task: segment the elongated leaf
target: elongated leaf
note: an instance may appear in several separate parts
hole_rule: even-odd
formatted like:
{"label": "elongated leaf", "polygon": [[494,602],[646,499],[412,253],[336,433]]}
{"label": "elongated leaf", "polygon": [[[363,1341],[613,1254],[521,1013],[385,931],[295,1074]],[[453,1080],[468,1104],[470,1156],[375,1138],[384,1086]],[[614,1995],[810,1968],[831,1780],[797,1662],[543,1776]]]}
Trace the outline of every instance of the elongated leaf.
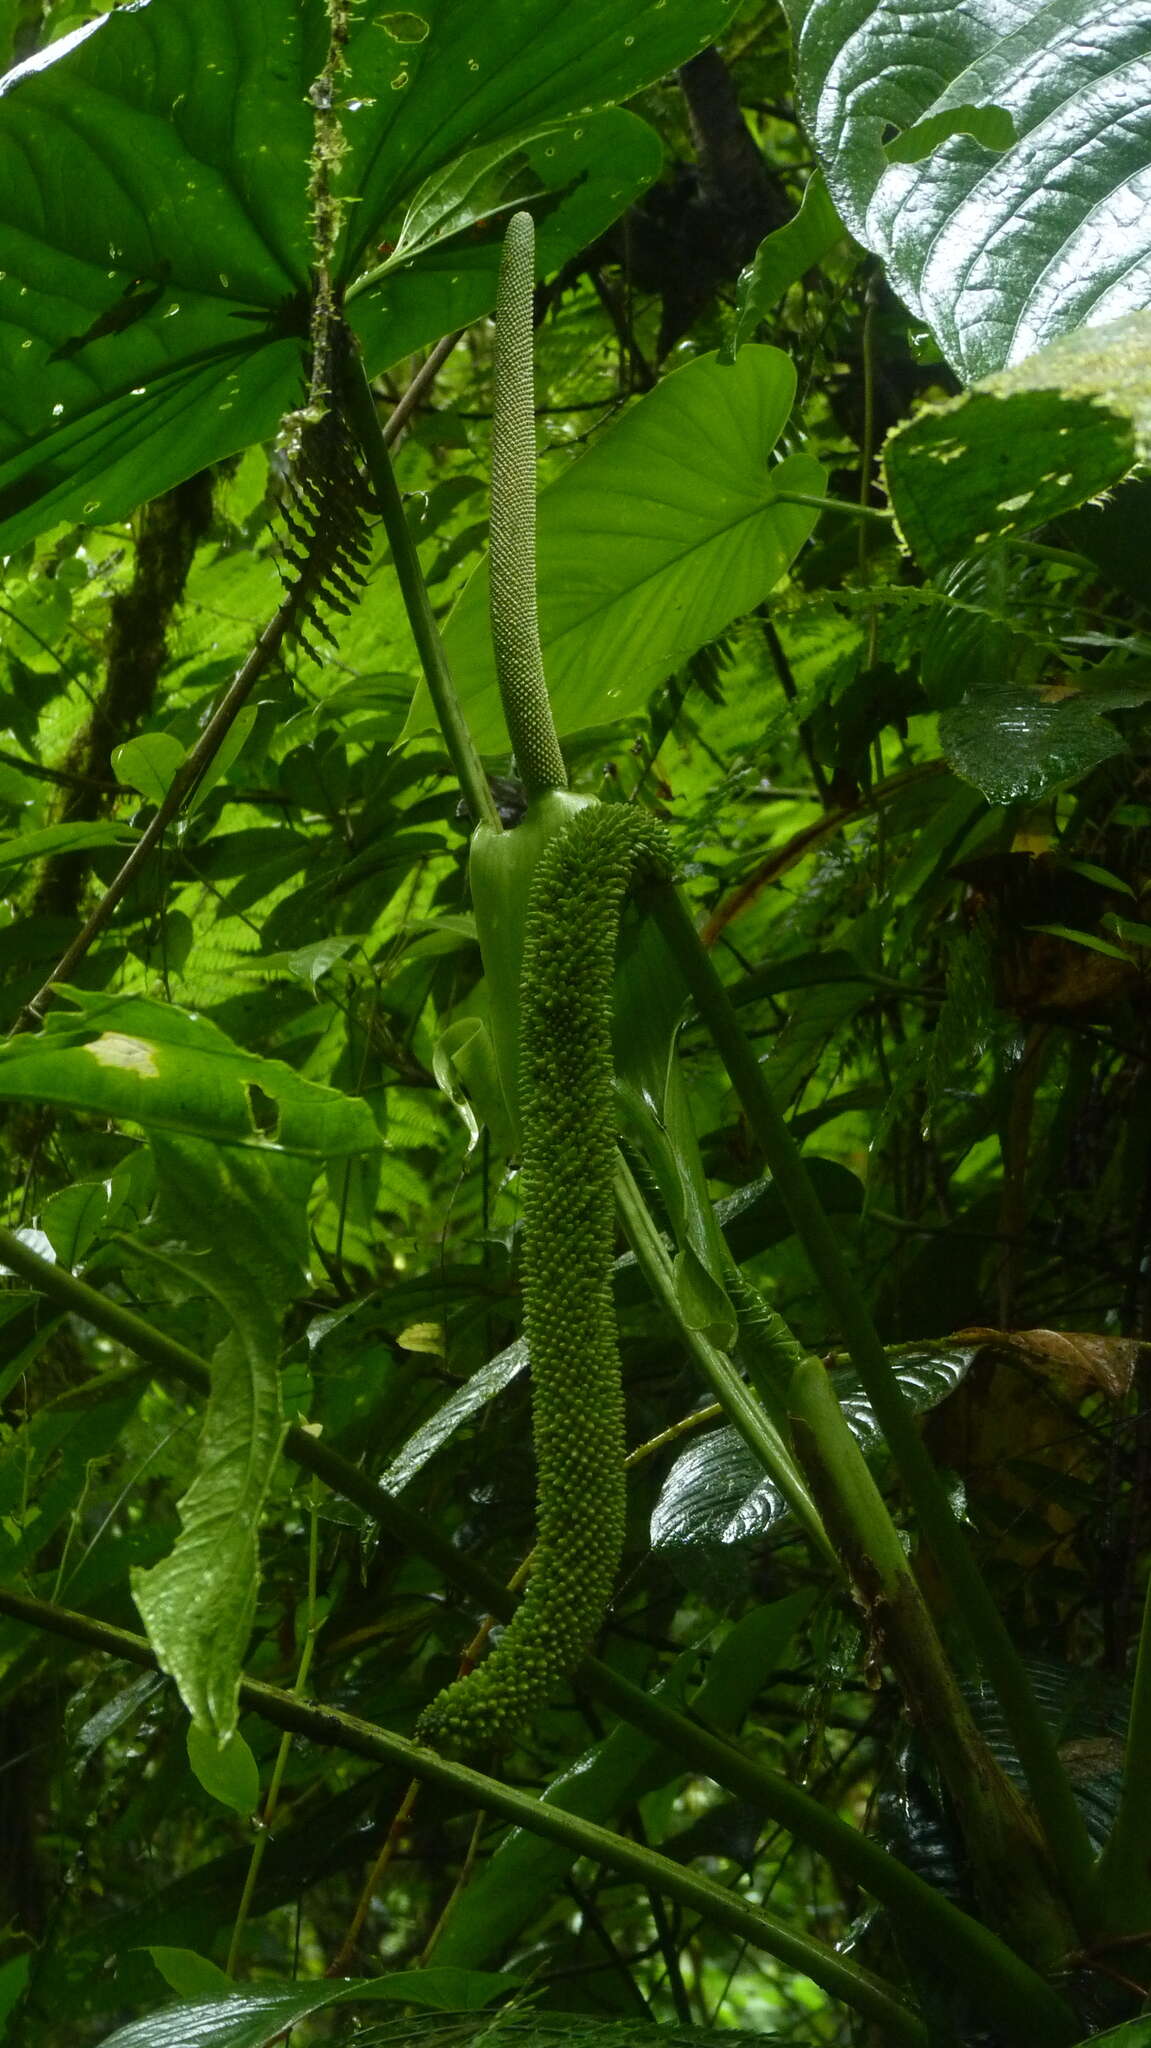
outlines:
{"label": "elongated leaf", "polygon": [[1100,329],[1089,329],[1053,344],[1009,370],[986,377],[959,400],[925,410],[889,438],[884,451],[885,478],[902,535],[928,569],[937,571],[995,537],[1024,532],[1067,513],[1116,484],[1151,451],[1151,313],[1142,313]]}
{"label": "elongated leaf", "polygon": [[518,1338],[512,1345],[487,1362],[416,1431],[380,1477],[379,1484],[386,1490],[397,1493],[409,1483],[437,1451],[471,1415],[501,1392],[528,1367],[527,1343]]}
{"label": "elongated leaf", "polygon": [[817,264],[844,233],[821,172],[813,173],[797,215],[762,241],[751,264],[742,271],[738,280],[735,323],[720,358],[725,362],[734,361],[736,353],[758,325],[808,269]]}
{"label": "elongated leaf", "polygon": [[22,867],[48,855],[130,845],[137,836],[124,821],[96,820],[89,822],[48,826],[32,832],[0,840],[0,865]]}
{"label": "elongated leaf", "polygon": [[238,1686],[259,1588],[258,1527],[280,1450],[284,1426],[278,1372],[280,1317],[303,1282],[306,1254],[306,1208],[315,1162],[281,1153],[265,1157],[163,1132],[152,1133],[160,1196],[153,1229],[163,1248],[154,1254],[188,1286],[218,1302],[232,1326],[212,1358],[212,1383],[192,1481],[178,1503],[181,1528],[174,1549],[156,1565],[131,1574],[133,1596],[162,1669],[173,1677],[194,1721],[206,1737],[227,1740],[236,1728]]}
{"label": "elongated leaf", "polygon": [[103,2041],[102,2048],[264,2048],[295,2022],[332,2007],[365,2001],[392,2000],[443,2010],[481,2011],[492,1999],[515,1988],[515,1977],[443,1968],[401,1972],[375,1979],[326,1982],[236,1992],[228,1998],[182,2004],[121,2028]]}
{"label": "elongated leaf", "polygon": [[[796,33],[799,106],[840,213],[856,238],[884,259],[898,294],[929,324],[945,354],[968,380],[1024,358],[1058,335],[1142,309],[1151,301],[1151,139],[1143,116],[1151,89],[1151,0],[968,0],[921,0],[910,13],[904,0],[788,0]],[[970,132],[953,132],[922,161],[896,162],[884,142],[937,123],[946,131],[948,114],[979,128],[983,142]],[[1010,117],[1016,140],[1004,151],[986,145],[1007,138],[1002,113]]]}
{"label": "elongated leaf", "polygon": [[[541,639],[557,726],[566,734],[635,712],[658,683],[730,622],[754,608],[782,577],[815,524],[814,512],[778,501],[778,491],[821,494],[826,482],[818,462],[801,452],[769,469],[769,460],[795,401],[795,372],[788,358],[775,349],[749,344],[730,368],[708,355],[697,359],[667,377],[540,496],[538,553]],[[474,574],[446,628],[445,639],[463,705],[481,748],[506,746],[488,627],[487,563]],[[408,729],[429,723],[427,700],[420,696]]]}
{"label": "elongated leaf", "polygon": [[[207,1019],[143,997],[111,996],[72,989],[64,991],[78,1010],[53,1010],[39,1035],[24,1035],[0,1047],[0,1099],[33,1099],[264,1153],[292,1155],[316,1161],[374,1148],[379,1138],[367,1104],[310,1082],[283,1063],[245,1052]],[[276,1116],[258,1125],[254,1111],[268,1097]]]}
{"label": "elongated leaf", "polygon": [[[324,63],[329,21],[320,0],[199,0],[191,11],[152,1],[116,10],[11,72],[0,88],[0,215],[6,248],[0,310],[0,539],[9,550],[63,516],[107,520],[234,449],[268,436],[303,393],[312,256],[308,186],[314,117],[308,94]],[[674,0],[637,14],[629,0],[592,0],[577,12],[532,0],[491,0],[478,36],[470,0],[423,0],[421,40],[397,41],[394,16],[365,15],[352,35],[341,99],[347,148],[340,167],[348,228],[334,268],[351,298],[371,371],[491,305],[495,262],[435,269],[437,248],[468,219],[467,204],[425,210],[424,254],[398,276],[394,300],[366,288],[381,236],[399,231],[405,206],[471,151],[506,149],[511,191],[535,191],[551,224],[543,258],[555,264],[596,234],[658,170],[657,150],[629,116],[609,129],[579,119],[682,61],[719,32],[732,0]],[[421,303],[417,271],[432,257],[431,287]],[[563,137],[544,138],[542,130],[575,116]]]}
{"label": "elongated leaf", "polygon": [[[413,201],[414,224],[405,219],[396,248],[381,265],[376,283],[373,270],[351,290],[349,313],[368,360],[381,366],[486,313],[494,303],[504,225],[513,204],[528,205],[538,216],[536,264],[540,276],[558,271],[574,251],[590,245],[639,192],[659,175],[663,153],[656,133],[632,114],[610,108],[470,155],[436,178]],[[420,250],[414,257],[404,257],[404,236],[410,231]],[[480,160],[492,166],[485,180],[473,182]],[[440,232],[433,230],[438,208],[442,210]]]}

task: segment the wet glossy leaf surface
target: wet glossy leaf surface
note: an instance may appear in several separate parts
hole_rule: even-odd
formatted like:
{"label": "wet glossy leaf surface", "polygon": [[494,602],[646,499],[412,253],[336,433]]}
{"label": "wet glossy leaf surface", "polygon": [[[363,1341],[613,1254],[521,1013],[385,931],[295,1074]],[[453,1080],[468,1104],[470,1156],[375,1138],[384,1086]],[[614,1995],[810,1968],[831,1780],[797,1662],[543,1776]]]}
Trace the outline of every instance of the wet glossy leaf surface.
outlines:
{"label": "wet glossy leaf surface", "polygon": [[[883,259],[899,296],[930,326],[946,355],[967,380],[1021,359],[1084,322],[1099,324],[1143,308],[1151,295],[1151,144],[1142,115],[1151,92],[1151,5],[1148,0],[975,0],[961,8],[933,0],[793,0],[789,9],[796,31],[801,113],[827,174],[832,195],[851,233]],[[949,111],[969,106],[1006,110],[1018,139],[1006,150],[989,149],[970,133],[954,133],[921,162],[892,163],[884,145]]]}
{"label": "wet glossy leaf surface", "polygon": [[1050,790],[1074,782],[1104,760],[1123,751],[1124,743],[1116,729],[1082,697],[1049,704],[1034,696],[1004,690],[982,692],[945,711],[940,718],[940,740],[953,771],[976,785],[990,802],[1001,804],[1035,800]]}

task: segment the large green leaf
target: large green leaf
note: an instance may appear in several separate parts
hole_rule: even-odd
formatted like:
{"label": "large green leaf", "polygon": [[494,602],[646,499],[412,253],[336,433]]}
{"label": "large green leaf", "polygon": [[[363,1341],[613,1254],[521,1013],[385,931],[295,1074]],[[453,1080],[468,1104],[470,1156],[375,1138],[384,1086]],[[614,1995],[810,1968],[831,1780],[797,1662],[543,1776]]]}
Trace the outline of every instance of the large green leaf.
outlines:
{"label": "large green leaf", "polygon": [[[366,1103],[310,1082],[285,1064],[243,1051],[208,1019],[147,998],[62,990],[77,1009],[52,1011],[40,1034],[19,1036],[0,1047],[0,1100],[33,1100],[210,1140],[215,1144],[252,1150],[267,1158],[278,1154],[318,1161],[373,1148],[378,1142],[376,1126]],[[263,1096],[275,1106],[274,1122],[256,1120]]]}
{"label": "large green leaf", "polygon": [[[109,14],[9,74],[0,91],[0,214],[6,251],[0,290],[0,539],[9,550],[61,517],[110,519],[223,454],[269,434],[302,394],[311,256],[308,185],[314,117],[308,94],[324,63],[328,12],[319,0],[153,0]],[[658,170],[658,148],[631,116],[604,125],[594,109],[630,93],[711,39],[730,12],[731,0],[677,0],[637,13],[628,0],[592,0],[577,13],[533,0],[491,0],[478,38],[470,0],[425,0],[421,16],[367,16],[352,37],[340,102],[348,146],[341,172],[348,227],[336,266],[373,370],[491,305],[495,248],[478,257],[457,239],[495,207],[537,194],[545,225],[540,261],[557,263],[604,227]],[[383,289],[369,285],[383,234],[402,241]],[[396,41],[399,22],[427,24],[421,41]],[[421,231],[405,243],[402,216],[415,202]]]}
{"label": "large green leaf", "polygon": [[[1151,138],[1144,115],[1151,91],[1151,4],[1144,0],[919,0],[910,10],[905,0],[788,0],[796,36],[799,108],[842,217],[857,239],[884,259],[897,292],[931,327],[948,358],[967,379],[1020,360],[1079,324],[1112,321],[1151,303]],[[948,114],[958,127],[920,161],[895,161],[949,126]],[[986,145],[1010,133],[995,109],[1008,113],[1016,139],[1003,151]]]}
{"label": "large green leaf", "polygon": [[1139,313],[1106,327],[1086,329],[1055,342],[1012,368],[988,376],[955,401],[926,409],[889,437],[884,450],[885,479],[902,535],[928,571],[941,570],[993,538],[1018,534],[1066,514],[1116,484],[1151,451],[1151,313]]}
{"label": "large green leaf", "polygon": [[[779,502],[780,491],[820,494],[826,483],[815,458],[797,452],[770,469],[769,461],[795,400],[795,372],[787,356],[768,346],[747,346],[730,367],[710,355],[693,360],[666,378],[539,496],[538,567],[541,639],[557,726],[566,734],[635,712],[657,684],[733,620],[752,610],[784,575],[816,521],[812,510]],[[488,628],[487,563],[474,574],[446,627],[445,641],[464,708],[481,749],[507,746]],[[426,699],[419,697],[411,726],[431,722]]]}
{"label": "large green leaf", "polygon": [[266,2048],[297,2021],[330,2008],[365,2001],[392,2000],[437,2009],[482,2010],[494,1997],[514,1989],[517,1980],[509,1976],[444,1968],[401,1972],[378,1978],[333,1983],[320,1979],[308,1984],[237,1990],[231,1997],[178,2005],[122,2028],[104,2040],[103,2048]]}
{"label": "large green leaf", "polygon": [[375,1147],[377,1130],[367,1105],[307,1081],[284,1064],[245,1053],[207,1020],[145,998],[68,991],[80,1012],[54,1011],[40,1035],[18,1038],[0,1049],[0,1098],[51,1103],[141,1125],[150,1133],[159,1197],[141,1246],[177,1276],[183,1288],[215,1300],[231,1327],[214,1355],[212,1385],[194,1477],[180,1504],[181,1533],[171,1553],[148,1571],[134,1573],[133,1592],[162,1668],[171,1674],[197,1723],[223,1737],[234,1728],[238,1681],[257,1596],[259,1521],[279,1451],[283,1428],[277,1367],[280,1318],[307,1270],[307,1199],[320,1162]]}

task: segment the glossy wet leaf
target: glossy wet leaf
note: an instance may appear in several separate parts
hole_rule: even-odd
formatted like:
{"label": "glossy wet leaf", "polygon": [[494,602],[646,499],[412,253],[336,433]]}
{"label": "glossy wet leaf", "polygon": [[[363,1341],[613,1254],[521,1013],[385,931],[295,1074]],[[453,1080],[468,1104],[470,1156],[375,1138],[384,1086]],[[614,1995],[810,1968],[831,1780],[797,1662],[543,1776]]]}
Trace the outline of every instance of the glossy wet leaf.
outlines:
{"label": "glossy wet leaf", "polygon": [[1006,690],[980,692],[940,714],[940,744],[954,772],[977,786],[990,803],[1034,802],[1049,790],[1075,783],[1102,761],[1125,750],[1119,732],[1084,699],[1073,697],[1052,704],[1020,691]]}
{"label": "glossy wet leaf", "polygon": [[[796,375],[790,360],[776,349],[750,344],[729,368],[708,355],[670,374],[539,496],[538,567],[541,642],[557,726],[567,734],[630,714],[696,650],[761,601],[783,576],[814,526],[816,513],[778,501],[777,491],[823,494],[825,475],[813,457],[797,452],[770,468],[770,457],[791,413]],[[487,562],[473,576],[445,629],[445,642],[464,709],[481,749],[507,747],[488,627]],[[421,696],[409,725],[420,728],[430,715]]]}
{"label": "glossy wet leaf", "polygon": [[[669,1470],[652,1516],[650,1533],[653,1548],[674,1552],[699,1552],[705,1568],[724,1570],[724,1554],[737,1555],[766,1535],[790,1510],[736,1429],[724,1424],[690,1441]],[[904,1394],[914,1413],[926,1413],[945,1399],[963,1379],[975,1355],[977,1346],[914,1347],[891,1356]],[[870,1407],[853,1373],[839,1368],[832,1376],[848,1425],[863,1449],[872,1450],[883,1441]]]}
{"label": "glossy wet leaf", "polygon": [[1090,329],[1057,342],[1005,372],[989,375],[956,401],[925,409],[888,439],[884,452],[885,481],[902,535],[927,569],[935,572],[996,537],[1020,534],[1064,515],[1120,482],[1151,450],[1151,313],[1141,313],[1102,329]]}
{"label": "glossy wet leaf", "polygon": [[[923,0],[913,10],[894,0],[789,0],[796,41],[799,106],[837,206],[855,238],[883,259],[899,297],[930,326],[944,353],[967,380],[1018,360],[1085,323],[1097,325],[1142,308],[1151,300],[1151,140],[1143,117],[1151,87],[1151,0],[974,0],[960,8],[945,0]],[[980,134],[953,132],[919,162],[892,162],[890,143],[977,109]],[[993,109],[1010,116],[1016,138],[1005,150],[1003,121],[987,123]]]}
{"label": "glossy wet leaf", "polygon": [[[0,536],[9,550],[63,517],[106,521],[252,440],[266,439],[303,394],[311,252],[308,182],[314,113],[308,95],[324,64],[328,26],[321,0],[202,0],[188,11],[150,1],[106,15],[10,73],[0,91],[0,216],[6,251],[0,287]],[[405,206],[472,151],[505,151],[553,224],[545,259],[556,264],[597,233],[658,170],[658,149],[630,116],[606,130],[589,117],[690,56],[722,28],[731,0],[675,0],[637,15],[629,0],[592,0],[577,12],[534,0],[491,0],[478,36],[470,0],[425,0],[423,39],[400,44],[373,14],[355,24],[341,93],[346,150],[340,169],[347,224],[334,272],[348,292],[371,372],[490,306],[494,258],[436,269],[437,251],[468,210],[426,220],[432,276],[421,296],[417,267],[400,273],[394,305],[374,287],[353,293],[380,264],[379,239],[400,229]],[[541,131],[574,115],[566,135],[548,140]]]}
{"label": "glossy wet leaf", "polygon": [[517,1339],[512,1345],[487,1362],[416,1431],[380,1476],[379,1485],[397,1494],[412,1480],[429,1460],[471,1416],[493,1399],[528,1367],[527,1347],[522,1339]]}
{"label": "glossy wet leaf", "polygon": [[515,1988],[516,1978],[504,1974],[431,1968],[369,1979],[281,1986],[271,1989],[239,1990],[227,1997],[179,2005],[133,2023],[104,2038],[100,2048],[265,2048],[296,2022],[333,2007],[370,2001],[393,2000],[440,2010],[481,2010],[496,1997]]}

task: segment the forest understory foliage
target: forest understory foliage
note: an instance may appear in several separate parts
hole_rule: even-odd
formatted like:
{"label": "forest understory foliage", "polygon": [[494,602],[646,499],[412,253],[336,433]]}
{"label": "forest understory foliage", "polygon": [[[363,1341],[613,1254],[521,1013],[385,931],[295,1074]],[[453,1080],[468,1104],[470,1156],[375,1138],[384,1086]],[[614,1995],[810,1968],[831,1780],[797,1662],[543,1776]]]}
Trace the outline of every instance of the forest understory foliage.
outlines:
{"label": "forest understory foliage", "polygon": [[804,0],[433,0],[379,15],[351,0],[0,1],[0,1888],[0,2040],[6,2048],[267,2048],[272,2044],[779,2048],[1151,2048],[1151,482],[1150,0],[920,1]]}

